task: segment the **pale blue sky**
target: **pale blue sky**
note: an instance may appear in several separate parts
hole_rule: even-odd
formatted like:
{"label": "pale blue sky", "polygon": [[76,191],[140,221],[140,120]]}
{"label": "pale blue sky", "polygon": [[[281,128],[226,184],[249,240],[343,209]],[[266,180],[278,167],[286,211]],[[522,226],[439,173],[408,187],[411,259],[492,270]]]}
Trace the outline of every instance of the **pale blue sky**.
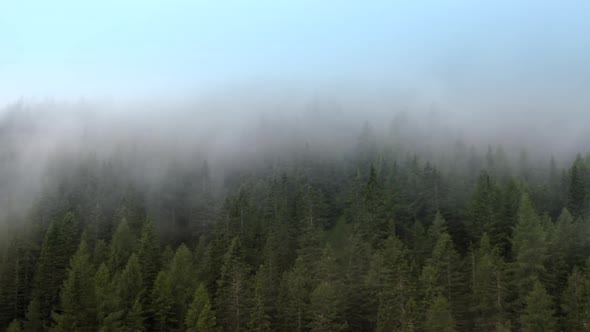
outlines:
{"label": "pale blue sky", "polygon": [[430,98],[456,100],[467,95],[480,101],[514,97],[514,90],[518,90],[517,99],[542,98],[550,91],[555,97],[573,98],[587,101],[590,93],[590,1],[584,1],[329,1],[311,0],[289,1],[126,1],[122,0],[80,1],[53,0],[49,1],[0,1],[0,104],[20,98],[136,97],[158,95],[197,94],[233,86],[266,85],[297,86],[312,90],[343,83],[370,89],[410,89],[422,92]]}

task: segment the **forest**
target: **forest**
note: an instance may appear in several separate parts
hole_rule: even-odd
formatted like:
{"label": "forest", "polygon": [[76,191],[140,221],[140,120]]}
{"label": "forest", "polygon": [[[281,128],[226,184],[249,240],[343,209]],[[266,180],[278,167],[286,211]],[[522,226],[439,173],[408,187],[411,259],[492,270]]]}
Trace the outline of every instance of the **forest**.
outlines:
{"label": "forest", "polygon": [[[188,158],[167,159],[154,178],[148,169],[152,159],[134,156],[135,146],[122,147],[107,156],[91,149],[56,155],[46,164],[41,187],[20,212],[4,207],[0,235],[0,330],[15,331],[407,331],[590,331],[590,157],[585,150],[567,157],[551,158],[552,150],[540,153],[501,144],[471,144],[469,140],[452,139],[444,150],[419,140],[420,134],[398,118],[382,133],[370,123],[358,122],[345,141],[328,153],[303,134],[281,149],[270,148],[252,154],[249,162],[211,160],[201,151]],[[13,117],[5,117],[0,130],[2,140],[0,166],[5,174],[15,156],[9,144],[34,133],[37,127],[24,125]],[[14,187],[6,174],[0,183],[0,193],[6,197]],[[181,138],[170,144],[184,144]]]}

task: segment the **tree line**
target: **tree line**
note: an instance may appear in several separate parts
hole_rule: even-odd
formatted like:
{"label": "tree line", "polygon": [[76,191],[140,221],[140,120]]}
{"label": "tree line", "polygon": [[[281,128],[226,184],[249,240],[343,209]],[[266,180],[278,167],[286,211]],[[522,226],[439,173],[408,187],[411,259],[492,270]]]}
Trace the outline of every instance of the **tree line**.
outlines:
{"label": "tree line", "polygon": [[513,163],[498,149],[488,149],[486,154],[467,149],[441,163],[389,145],[377,145],[365,128],[356,149],[340,159],[329,160],[314,158],[307,145],[294,161],[268,160],[264,168],[226,174],[222,182],[215,184],[208,163],[190,168],[172,168],[168,176],[153,189],[134,181],[121,162],[89,159],[56,175],[57,180],[42,193],[28,214],[3,232],[0,253],[0,327],[10,331],[517,331],[589,331],[590,319],[590,157],[579,156],[570,164],[559,169],[553,159],[544,164],[529,161],[524,153]]}

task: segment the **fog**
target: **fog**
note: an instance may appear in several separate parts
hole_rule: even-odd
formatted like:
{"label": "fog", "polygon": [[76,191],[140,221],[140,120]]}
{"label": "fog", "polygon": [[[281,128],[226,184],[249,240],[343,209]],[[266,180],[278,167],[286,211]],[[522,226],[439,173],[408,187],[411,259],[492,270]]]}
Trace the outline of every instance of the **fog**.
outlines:
{"label": "fog", "polygon": [[482,155],[487,148],[501,146],[511,155],[517,156],[523,148],[544,167],[551,156],[555,156],[562,166],[567,166],[577,153],[587,153],[586,143],[590,137],[588,116],[570,113],[564,103],[564,111],[529,112],[507,107],[497,111],[485,106],[468,111],[452,109],[433,100],[422,100],[402,94],[394,95],[363,94],[351,92],[306,95],[287,92],[271,94],[267,91],[250,89],[239,93],[224,92],[207,97],[178,100],[153,100],[126,102],[81,100],[77,101],[39,101],[22,99],[5,107],[0,118],[0,159],[3,165],[0,174],[1,209],[4,217],[24,212],[45,187],[53,184],[56,168],[63,172],[74,171],[79,164],[90,158],[101,163],[114,161],[124,163],[136,180],[147,184],[156,182],[167,176],[169,168],[179,164],[186,168],[198,168],[205,160],[211,165],[213,176],[220,181],[232,171],[249,171],[298,158],[305,152],[317,160],[337,160],[354,151],[363,125],[367,123],[373,128],[380,146],[397,145],[434,162],[452,153],[458,141],[468,147],[475,146]]}
{"label": "fog", "polygon": [[397,145],[426,159],[439,160],[460,143],[484,153],[488,147],[501,147],[515,157],[525,148],[533,160],[546,163],[553,155],[563,168],[578,153],[586,153],[590,135],[590,75],[587,4],[573,1],[561,4],[527,1],[517,4],[507,1],[479,4],[425,2],[419,4],[380,2],[364,6],[328,1],[318,4],[309,0],[285,5],[266,1],[217,5],[177,0],[165,5],[148,2],[120,4],[108,1],[83,5],[59,1],[36,6],[27,2],[0,6],[0,40],[4,41],[0,59],[0,210],[5,217],[23,211],[54,178],[55,168],[72,167],[88,159],[125,162],[139,182],[152,183],[165,176],[171,164],[191,168],[207,160],[219,182],[231,171],[258,169],[307,154],[318,160],[345,158],[354,149],[366,121],[375,130],[378,146]]}

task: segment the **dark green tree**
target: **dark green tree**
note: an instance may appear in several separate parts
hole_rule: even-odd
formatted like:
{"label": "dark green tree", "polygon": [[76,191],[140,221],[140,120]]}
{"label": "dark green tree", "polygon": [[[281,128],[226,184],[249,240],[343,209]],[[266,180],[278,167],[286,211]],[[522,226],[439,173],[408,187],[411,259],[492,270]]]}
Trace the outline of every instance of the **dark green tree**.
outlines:
{"label": "dark green tree", "polygon": [[530,332],[547,331],[555,331],[556,327],[556,323],[555,312],[553,308],[553,302],[551,296],[546,291],[542,284],[537,280],[534,279],[532,289],[526,297],[525,308],[520,318],[522,331]]}
{"label": "dark green tree", "polygon": [[207,291],[204,284],[200,284],[196,290],[191,304],[186,315],[185,324],[188,332],[214,332],[218,330],[215,313],[212,308]]}
{"label": "dark green tree", "polygon": [[95,298],[94,269],[90,256],[86,242],[83,241],[80,245],[78,250],[72,258],[67,272],[68,276],[64,283],[60,293],[61,300],[58,311],[54,312],[53,316],[56,323],[55,331],[96,331],[96,302]]}

